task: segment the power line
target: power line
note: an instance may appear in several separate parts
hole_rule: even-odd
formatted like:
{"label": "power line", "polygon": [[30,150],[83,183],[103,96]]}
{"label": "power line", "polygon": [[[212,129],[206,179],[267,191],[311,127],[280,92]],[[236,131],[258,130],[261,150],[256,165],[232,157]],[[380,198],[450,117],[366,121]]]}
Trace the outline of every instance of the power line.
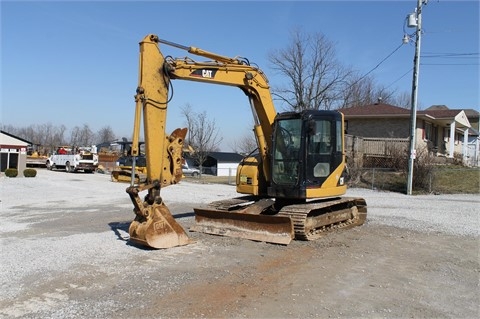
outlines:
{"label": "power line", "polygon": [[469,66],[475,65],[479,65],[479,63],[421,63],[422,66],[427,65],[435,65],[437,66],[442,65],[446,66],[450,65],[454,65],[458,66],[462,65]]}
{"label": "power line", "polygon": [[[435,53],[427,52],[427,54],[422,55],[422,58],[434,58],[447,60],[452,61],[452,60],[465,61],[475,59],[476,62],[478,59],[479,53]],[[478,65],[478,63],[462,63],[458,62],[460,63],[431,63],[423,64],[422,62],[422,65]]]}
{"label": "power line", "polygon": [[386,89],[387,89],[393,85],[394,84],[401,80],[401,79],[410,73],[413,69],[413,67],[411,68],[406,72],[398,78],[385,88]]}
{"label": "power line", "polygon": [[[426,55],[421,55],[422,58],[450,58],[471,59],[477,59],[479,54],[480,53],[441,53],[425,52]],[[468,66],[475,65],[479,65],[479,63],[419,63],[423,66],[427,65],[440,66],[461,66],[463,65]],[[403,78],[413,70],[412,68],[406,72],[386,87],[386,89],[390,88],[393,85],[399,81]]]}
{"label": "power line", "polygon": [[446,53],[428,52],[424,52],[424,55],[441,56],[462,56],[477,55],[478,57],[479,53],[478,52],[472,53]]}
{"label": "power line", "polygon": [[373,68],[358,79],[349,86],[353,86],[355,85],[360,81],[370,74],[372,72],[375,70],[384,62],[404,45],[402,43],[396,48],[388,55],[382,60]]}

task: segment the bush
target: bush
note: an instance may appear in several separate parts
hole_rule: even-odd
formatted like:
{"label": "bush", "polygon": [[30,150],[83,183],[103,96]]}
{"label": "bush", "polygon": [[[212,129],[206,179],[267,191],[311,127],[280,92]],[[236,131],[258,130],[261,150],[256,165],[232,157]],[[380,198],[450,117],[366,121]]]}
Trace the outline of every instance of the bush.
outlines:
{"label": "bush", "polygon": [[15,168],[9,168],[5,170],[5,176],[10,177],[17,177],[18,173],[18,170]]}
{"label": "bush", "polygon": [[388,167],[393,169],[396,171],[401,171],[406,167],[408,167],[409,157],[409,149],[405,149],[405,147],[392,144],[394,145],[388,145],[387,148],[390,155],[389,162],[390,165]]}
{"label": "bush", "polygon": [[[419,191],[423,191],[430,192],[431,185],[434,174],[435,163],[434,162],[435,156],[430,152],[429,152],[427,147],[423,148],[417,148],[417,152],[416,157],[413,164],[413,168],[412,185],[414,190]],[[408,175],[408,163],[406,168],[405,166],[405,174]]]}
{"label": "bush", "polygon": [[23,171],[24,178],[25,177],[35,177],[37,173],[36,169],[28,168]]}

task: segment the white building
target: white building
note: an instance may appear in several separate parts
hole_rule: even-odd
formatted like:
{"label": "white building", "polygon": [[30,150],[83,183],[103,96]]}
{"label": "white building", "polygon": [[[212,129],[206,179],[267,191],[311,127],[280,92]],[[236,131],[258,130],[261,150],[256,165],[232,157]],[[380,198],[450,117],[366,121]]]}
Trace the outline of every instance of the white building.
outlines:
{"label": "white building", "polygon": [[[218,176],[231,176],[235,177],[236,175],[238,165],[244,157],[238,153],[226,152],[209,152],[206,161],[202,164],[203,173]],[[199,166],[194,161],[188,154],[183,154],[190,167]]]}
{"label": "white building", "polygon": [[0,131],[0,171],[3,172],[9,168],[15,168],[19,171],[19,176],[23,176],[22,173],[26,168],[27,148],[32,143],[8,133],[4,131]]}

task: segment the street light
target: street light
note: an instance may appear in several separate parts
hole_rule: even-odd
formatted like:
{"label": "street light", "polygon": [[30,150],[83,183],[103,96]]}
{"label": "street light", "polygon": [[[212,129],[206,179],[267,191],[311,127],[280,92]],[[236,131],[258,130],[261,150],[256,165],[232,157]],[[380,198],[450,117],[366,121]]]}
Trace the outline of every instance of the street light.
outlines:
{"label": "street light", "polygon": [[[421,19],[422,5],[427,3],[428,0],[417,0],[417,7],[415,12],[407,16],[408,22],[408,27],[416,28],[415,50],[414,61],[413,79],[412,84],[411,107],[411,120],[410,149],[410,153],[408,165],[407,194],[408,195],[412,195],[413,173],[414,161],[416,157],[416,121],[417,113],[418,81],[418,77],[420,61],[420,57],[421,35],[422,31],[421,26]],[[405,34],[403,41],[404,43],[408,42],[409,37]]]}

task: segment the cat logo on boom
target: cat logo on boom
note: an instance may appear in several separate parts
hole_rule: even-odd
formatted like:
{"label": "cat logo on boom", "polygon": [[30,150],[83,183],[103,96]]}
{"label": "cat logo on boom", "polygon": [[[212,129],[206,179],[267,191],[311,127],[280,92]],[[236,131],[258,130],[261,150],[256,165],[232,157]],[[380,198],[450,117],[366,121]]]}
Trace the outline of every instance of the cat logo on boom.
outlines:
{"label": "cat logo on boom", "polygon": [[213,79],[214,78],[217,71],[217,69],[210,68],[207,68],[203,69],[198,69],[189,74],[191,75],[189,76],[205,78],[209,78]]}

